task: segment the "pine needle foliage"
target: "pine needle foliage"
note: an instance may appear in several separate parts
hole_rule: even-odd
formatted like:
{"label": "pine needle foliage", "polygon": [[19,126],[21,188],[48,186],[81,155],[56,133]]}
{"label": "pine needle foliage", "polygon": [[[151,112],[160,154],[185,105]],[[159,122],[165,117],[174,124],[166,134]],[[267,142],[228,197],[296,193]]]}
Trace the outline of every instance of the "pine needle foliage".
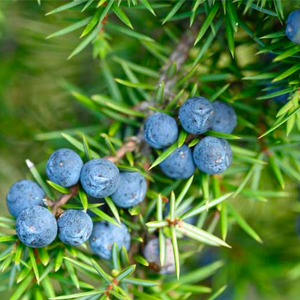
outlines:
{"label": "pine needle foliage", "polygon": [[[100,68],[100,89],[80,88],[63,79],[60,80],[61,90],[66,91],[81,108],[92,113],[97,121],[87,127],[67,128],[57,131],[45,131],[36,135],[37,145],[58,139],[78,152],[84,161],[101,157],[110,157],[120,170],[141,172],[149,182],[146,201],[128,210],[118,208],[109,197],[104,200],[109,209],[106,213],[99,208],[101,204],[90,203],[82,188],[77,194],[46,179],[43,161],[27,161],[28,177],[37,181],[47,194],[48,202],[64,195],[70,195],[71,200],[60,208],[90,210],[95,214],[94,221],[105,220],[117,225],[122,221],[130,230],[133,243],[129,252],[115,244],[112,249],[112,260],[108,262],[99,259],[84,245],[76,248],[62,244],[58,239],[46,248],[32,249],[22,245],[15,233],[15,218],[0,216],[2,251],[0,257],[2,275],[1,289],[13,289],[10,300],[27,299],[89,299],[93,300],[120,299],[168,300],[173,299],[233,299],[225,297],[232,289],[230,281],[219,280],[216,285],[211,277],[220,273],[225,261],[219,258],[204,266],[196,259],[208,251],[215,254],[217,248],[224,247],[226,252],[234,251],[235,245],[230,245],[230,237],[239,227],[243,232],[241,239],[248,235],[254,248],[263,242],[258,224],[250,224],[239,210],[238,201],[250,205],[265,205],[273,198],[289,198],[287,186],[300,183],[299,136],[300,123],[299,60],[300,46],[288,40],[285,33],[286,19],[289,12],[300,7],[300,2],[285,0],[227,0],[162,1],[139,0],[85,0],[54,2],[38,1],[40,11],[47,11],[45,21],[60,27],[46,37],[50,44],[57,39],[68,48],[68,36],[75,33],[78,38],[67,59],[71,62],[83,55],[92,55],[95,67]],[[232,105],[238,114],[238,126],[232,135],[211,131],[205,134],[228,140],[233,150],[233,165],[222,175],[209,176],[198,171],[189,180],[174,180],[164,177],[157,166],[184,143],[192,148],[198,141],[197,137],[192,139],[182,130],[177,141],[165,151],[151,151],[141,138],[144,119],[155,110],[177,117],[179,107],[187,98],[200,95],[212,101],[219,99]],[[154,236],[159,236],[160,259],[162,266],[166,258],[166,239],[171,238],[176,268],[175,275],[162,275],[155,273],[143,255],[144,243]],[[300,278],[299,265],[289,271],[290,278]],[[247,293],[240,287],[234,299],[247,299]],[[285,104],[278,104],[272,99],[285,95],[288,99]],[[197,220],[195,225],[189,224],[186,220],[194,216]],[[167,201],[170,208],[167,216],[163,214]],[[259,292],[264,293],[262,286]]]}

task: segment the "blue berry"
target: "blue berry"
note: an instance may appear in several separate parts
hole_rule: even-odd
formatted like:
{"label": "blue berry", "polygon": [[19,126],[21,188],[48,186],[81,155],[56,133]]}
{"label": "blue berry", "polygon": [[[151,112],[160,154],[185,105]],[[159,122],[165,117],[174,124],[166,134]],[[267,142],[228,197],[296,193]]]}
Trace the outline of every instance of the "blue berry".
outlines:
{"label": "blue berry", "polygon": [[197,167],[203,172],[209,174],[218,174],[224,172],[230,165],[232,161],[232,153],[231,148],[229,144],[226,140],[214,137],[209,136],[200,140],[198,144],[195,146],[193,156],[194,154],[194,161]]}
{"label": "blue berry", "polygon": [[175,272],[175,267],[174,254],[171,240],[170,239],[166,239],[166,257],[164,265],[162,267],[160,261],[159,242],[158,238],[156,238],[151,240],[146,244],[144,251],[144,255],[146,259],[150,265],[150,267],[157,271],[160,271],[161,274],[170,274]]}
{"label": "blue berry", "polygon": [[[288,93],[273,98],[274,101],[279,104],[284,104],[288,101],[289,95]],[[266,92],[268,94],[274,93],[280,91],[284,89],[285,88],[281,86],[277,86],[272,84],[268,84],[267,87],[271,87],[273,88],[269,88]]]}
{"label": "blue berry", "polygon": [[120,174],[120,183],[115,193],[111,197],[114,203],[118,206],[124,208],[129,208],[138,204],[143,201],[146,195],[147,188],[147,184],[145,178],[138,172],[124,172]]}
{"label": "blue berry", "polygon": [[215,116],[213,108],[210,102],[206,98],[202,97],[195,97],[189,99],[184,103],[182,105],[179,110],[179,116],[182,127],[188,132],[194,134],[202,134],[206,132],[212,128],[214,121]]}
{"label": "blue berry", "polygon": [[43,207],[39,206],[33,206],[23,210],[18,217],[16,221],[16,232],[21,242],[29,247],[35,248],[39,248],[44,247],[52,243],[56,237],[57,233],[57,224],[56,220],[52,214],[49,210]]}
{"label": "blue berry", "polygon": [[45,196],[45,194],[41,187],[36,183],[30,180],[20,180],[13,184],[9,190],[8,194],[7,194],[6,198],[8,209],[11,215],[17,218],[21,212],[25,209],[32,206],[36,205],[43,206],[43,199]]}
{"label": "blue berry", "polygon": [[291,41],[295,43],[300,44],[300,9],[297,9],[290,13],[287,20],[286,34],[287,36]]}
{"label": "blue berry", "polygon": [[65,187],[69,187],[74,185],[78,183],[81,171],[83,164],[82,160],[78,154],[72,150],[68,149],[59,149],[52,153],[48,160],[46,168],[46,173],[49,179],[53,182],[61,186]]}
{"label": "blue berry", "polygon": [[102,221],[100,222],[94,223],[92,234],[89,241],[92,251],[101,258],[108,260],[112,259],[111,258],[111,251],[114,243],[116,243],[119,249],[121,249],[123,245],[128,252],[130,245],[130,235],[125,225],[121,223],[119,226],[113,224],[106,221]]}
{"label": "blue berry", "polygon": [[61,214],[57,221],[58,231],[58,236],[61,241],[65,244],[73,246],[77,246],[82,244],[89,239],[92,232],[93,226],[93,222],[88,214],[81,210],[75,210],[71,209],[67,210]]}
{"label": "blue berry", "polygon": [[144,137],[147,143],[152,147],[158,149],[167,147],[173,144],[177,140],[178,136],[178,127],[175,119],[172,117],[164,113],[155,113],[149,117],[146,121],[144,125]]}
{"label": "blue berry", "polygon": [[178,179],[183,179],[188,178],[193,175],[195,170],[195,166],[193,161],[192,152],[191,150],[188,146],[184,145],[179,148],[175,149],[176,150],[162,162],[159,164],[160,168],[164,174],[171,178]]}
{"label": "blue berry", "polygon": [[80,179],[83,189],[91,196],[97,198],[103,198],[109,196],[115,192],[119,184],[119,177],[120,177],[118,168],[114,164],[108,160],[104,159],[92,159],[85,164],[82,169]]}
{"label": "blue berry", "polygon": [[229,134],[232,133],[235,128],[237,124],[237,117],[234,109],[229,105],[223,102],[219,101],[214,101],[212,104],[214,111],[215,115],[215,119],[212,128],[213,131],[215,131]]}

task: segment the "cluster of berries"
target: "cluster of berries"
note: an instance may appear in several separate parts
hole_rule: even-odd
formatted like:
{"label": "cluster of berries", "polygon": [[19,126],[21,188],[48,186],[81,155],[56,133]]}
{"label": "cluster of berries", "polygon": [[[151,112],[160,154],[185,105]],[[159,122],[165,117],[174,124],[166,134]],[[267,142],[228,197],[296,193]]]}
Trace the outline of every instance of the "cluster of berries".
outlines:
{"label": "cluster of berries", "polygon": [[60,240],[66,244],[75,246],[84,243],[90,236],[92,231],[93,225],[91,218],[85,213],[79,210],[68,210],[63,213],[57,221],[53,215],[44,205],[43,199],[45,198],[45,194],[39,185],[32,181],[28,180],[20,180],[11,187],[7,195],[7,204],[10,214],[17,218],[16,225],[16,231],[20,241],[30,247],[37,248],[44,247],[52,243],[58,234]]}
{"label": "cluster of berries", "polygon": [[[193,175],[196,166],[203,172],[212,175],[224,172],[230,165],[232,161],[232,152],[229,143],[223,139],[210,136],[207,136],[200,139],[193,150],[186,145],[179,147],[159,165],[163,173],[169,177],[177,179],[182,178],[188,178]],[[198,136],[205,133],[210,130],[229,134],[233,131],[237,124],[237,117],[233,108],[224,102],[216,101],[211,103],[206,99],[202,97],[195,97],[187,100],[179,109],[179,118],[181,125],[186,132]],[[164,113],[155,113],[146,120],[144,127],[144,138],[151,147],[164,150],[177,141],[179,129],[176,120],[172,117]]]}
{"label": "cluster of berries", "polygon": [[[123,245],[128,250],[130,246],[130,235],[125,225],[121,224],[118,226],[104,221],[98,222],[93,224],[91,217],[84,211],[70,209],[63,212],[56,220],[54,215],[44,206],[45,193],[39,185],[32,181],[28,180],[20,180],[11,187],[7,195],[7,204],[10,214],[17,218],[16,223],[16,231],[21,242],[30,247],[37,248],[46,246],[53,242],[57,235],[63,243],[73,246],[78,246],[85,242],[89,239],[91,248],[97,255],[105,259],[110,259],[112,246],[115,242],[121,248]],[[77,153],[69,149],[59,149],[52,154],[48,160],[46,168],[46,172],[49,179],[53,182],[59,185],[67,188],[76,185],[80,181],[81,185],[88,195],[97,198],[100,203],[102,198],[110,196],[116,205],[123,208],[129,208],[143,201],[146,195],[147,185],[145,178],[139,172],[126,172],[120,173],[118,168],[111,162],[105,159],[92,159],[85,164]]]}
{"label": "cluster of berries", "polygon": [[[17,218],[16,225],[16,232],[21,242],[29,247],[36,248],[44,247],[52,243],[57,235],[60,240],[67,245],[76,246],[80,245],[88,240],[92,251],[100,257],[107,260],[111,260],[111,250],[114,243],[120,248],[124,246],[127,251],[130,247],[131,236],[127,228],[124,224],[117,225],[104,221],[93,223],[91,217],[83,211],[70,209],[63,212],[57,219],[44,205],[45,193],[38,184],[30,180],[21,180],[12,185],[7,195],[7,204],[10,214]],[[110,196],[116,205],[123,208],[129,208],[143,201],[146,195],[147,186],[146,181],[140,173],[134,172],[119,172],[118,168],[112,163],[105,159],[97,159],[91,160],[84,165],[79,155],[70,149],[61,149],[54,152],[48,160],[46,171],[48,177],[51,181],[64,187],[71,187],[80,181],[87,194],[100,202],[102,197]],[[146,245],[144,253],[150,264],[159,268],[159,247],[155,238]],[[171,273],[174,269],[173,254],[161,270],[162,273]],[[168,245],[168,252],[173,251],[169,240]]]}
{"label": "cluster of berries", "polygon": [[[127,227],[123,224],[115,225],[105,221],[93,223],[90,215],[82,210],[69,209],[63,212],[57,219],[45,206],[46,195],[42,188],[34,182],[29,180],[21,180],[12,185],[7,195],[7,203],[9,211],[16,219],[16,232],[21,242],[30,247],[36,248],[45,247],[54,241],[57,236],[63,243],[73,246],[77,246],[89,240],[92,251],[101,258],[110,260],[112,245],[116,243],[119,249],[124,246],[129,251],[131,237]],[[49,180],[63,187],[68,188],[80,184],[89,197],[101,202],[103,198],[110,196],[114,203],[121,208],[129,208],[138,204],[143,201],[146,195],[147,185],[145,178],[139,172],[120,172],[116,165],[106,159],[92,159],[84,164],[80,156],[71,149],[59,149],[49,157],[46,167],[46,173]],[[215,174],[222,172],[230,165],[232,156],[230,146],[225,140],[212,137],[205,137],[196,145],[193,155],[190,148],[185,145],[173,152],[161,165],[163,172],[167,175],[174,178],[186,178],[191,176],[195,169],[195,163],[204,173]],[[189,133],[200,135],[210,129],[228,133],[232,132],[236,124],[236,115],[233,109],[226,104],[218,101],[211,103],[204,98],[198,97],[187,100],[180,108],[179,115],[182,126]],[[145,138],[148,143],[155,148],[164,148],[174,143],[178,137],[178,127],[174,118],[162,113],[157,113],[148,118],[145,124]],[[159,260],[159,248],[157,239],[152,239],[145,246],[144,255],[154,269],[160,270],[161,273],[171,273],[175,270],[171,242],[167,241],[167,249],[170,254],[165,265],[161,268]]]}

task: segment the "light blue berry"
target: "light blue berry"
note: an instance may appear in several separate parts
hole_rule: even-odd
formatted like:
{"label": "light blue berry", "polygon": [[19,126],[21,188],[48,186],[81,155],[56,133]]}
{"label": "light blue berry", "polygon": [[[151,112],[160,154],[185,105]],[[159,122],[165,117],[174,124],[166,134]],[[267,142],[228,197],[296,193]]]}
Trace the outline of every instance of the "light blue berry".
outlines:
{"label": "light blue berry", "polygon": [[93,197],[98,198],[103,198],[109,196],[115,192],[119,184],[119,171],[117,167],[113,163],[108,160],[104,159],[92,159],[85,164],[82,169],[80,179],[82,186],[86,193]]}
{"label": "light blue berry", "polygon": [[147,143],[152,147],[158,149],[164,148],[169,146],[173,144],[177,140],[178,136],[178,127],[175,119],[172,117],[164,113],[155,113],[149,117],[146,121],[144,125],[144,137]]}
{"label": "light blue berry", "polygon": [[199,143],[195,146],[193,154],[194,156],[194,161],[196,165],[202,172],[213,175],[214,174],[218,174],[224,172],[230,165],[232,161],[232,153],[231,148],[229,144],[226,140],[214,137],[208,136],[199,141]]}
{"label": "light blue berry", "polygon": [[61,214],[57,221],[58,229],[58,236],[61,241],[65,244],[73,246],[77,246],[82,244],[88,240],[92,232],[93,226],[93,222],[88,214],[81,210],[75,210],[71,209],[67,210]]}
{"label": "light blue berry", "polygon": [[111,195],[113,202],[118,206],[124,208],[129,208],[138,204],[143,201],[146,195],[147,188],[147,184],[145,178],[138,172],[124,172],[120,174],[120,183],[115,193]]}
{"label": "light blue berry", "polygon": [[61,186],[66,187],[70,187],[78,183],[80,177],[80,173],[83,165],[82,159],[80,157],[75,151],[68,149],[60,149],[53,152],[49,158],[46,167],[46,173],[49,179],[53,182]]}
{"label": "light blue berry", "polygon": [[167,176],[171,178],[178,179],[183,179],[191,177],[194,173],[195,169],[195,165],[193,161],[192,151],[191,150],[188,146],[184,145],[179,148],[175,149],[171,155],[167,157],[164,161],[159,164],[159,166],[162,172]]}
{"label": "light blue berry", "polygon": [[215,131],[229,134],[232,133],[235,128],[237,124],[237,116],[234,109],[229,105],[226,103],[219,101],[214,101],[212,104],[214,111],[215,115],[215,119],[212,128],[213,131]]}
{"label": "light blue berry", "polygon": [[206,98],[202,97],[195,97],[189,99],[180,106],[179,112],[179,116],[182,127],[188,132],[190,133],[199,135],[204,133],[211,129],[213,125],[215,116],[213,108],[210,102]]}
{"label": "light blue berry", "polygon": [[16,232],[21,242],[29,247],[35,248],[39,248],[44,247],[52,243],[56,237],[57,233],[57,224],[56,220],[52,214],[49,210],[43,207],[39,206],[33,206],[23,210],[18,217],[16,221]]}
{"label": "light blue berry", "polygon": [[100,222],[94,223],[92,234],[89,241],[92,251],[98,256],[106,260],[111,260],[111,251],[114,243],[116,243],[119,249],[121,249],[123,245],[128,252],[130,245],[130,234],[126,226],[122,223],[118,226],[113,224],[106,221],[102,221]]}
{"label": "light blue berry", "polygon": [[11,215],[17,218],[21,212],[25,209],[29,207],[37,205],[39,206],[43,206],[43,198],[45,197],[45,193],[41,187],[36,183],[30,180],[20,180],[13,184],[9,190],[8,194],[7,194],[6,198],[8,209]]}

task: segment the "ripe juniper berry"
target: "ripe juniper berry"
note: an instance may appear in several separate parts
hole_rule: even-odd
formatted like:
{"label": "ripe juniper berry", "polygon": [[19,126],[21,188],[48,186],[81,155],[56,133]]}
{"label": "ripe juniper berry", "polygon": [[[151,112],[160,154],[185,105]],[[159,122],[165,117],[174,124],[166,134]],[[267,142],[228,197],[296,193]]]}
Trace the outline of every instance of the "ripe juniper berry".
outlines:
{"label": "ripe juniper berry", "polygon": [[212,128],[213,132],[214,131],[231,134],[235,128],[237,124],[237,116],[234,109],[229,105],[226,103],[219,101],[214,101],[212,104],[215,114],[215,119]]}
{"label": "ripe juniper berry", "polygon": [[108,260],[112,259],[111,258],[111,251],[114,243],[116,243],[119,249],[121,249],[123,245],[128,252],[130,245],[130,235],[125,225],[121,223],[119,226],[113,224],[106,221],[102,221],[100,222],[94,223],[93,231],[89,241],[92,251],[101,258]]}
{"label": "ripe juniper berry", "polygon": [[214,121],[215,116],[212,104],[206,98],[202,97],[195,97],[189,99],[183,103],[179,110],[179,116],[182,127],[188,132],[194,134],[202,134],[206,132],[212,128]]}
{"label": "ripe juniper berry", "polygon": [[25,209],[34,205],[43,206],[43,199],[45,196],[45,194],[41,187],[36,183],[30,180],[20,180],[13,184],[9,190],[8,194],[7,194],[6,198],[8,209],[11,215],[17,218],[21,212]]}
{"label": "ripe juniper berry", "polygon": [[39,206],[33,206],[23,210],[18,217],[16,223],[16,232],[21,242],[29,247],[36,248],[44,247],[52,243],[56,237],[57,233],[57,224],[56,220],[52,214],[49,210],[43,207]]}
{"label": "ripe juniper berry", "polygon": [[300,44],[300,9],[297,9],[290,13],[287,20],[286,33],[287,37],[293,42],[299,44]]}
{"label": "ripe juniper berry", "polygon": [[120,183],[115,193],[111,195],[113,202],[118,206],[124,208],[129,208],[138,204],[143,201],[146,195],[147,188],[147,184],[145,178],[138,172],[124,172],[120,174]]}
{"label": "ripe juniper berry", "polygon": [[231,148],[229,144],[226,140],[214,137],[208,136],[199,141],[199,143],[195,146],[193,154],[194,156],[194,161],[197,167],[203,172],[209,174],[218,174],[224,172],[230,165],[232,161],[232,153]]}
{"label": "ripe juniper berry", "polygon": [[113,163],[108,160],[104,159],[92,159],[83,166],[81,174],[80,179],[82,186],[86,193],[93,197],[99,198],[103,198],[109,196],[115,192],[119,184],[119,171],[117,167]]}
{"label": "ripe juniper berry", "polygon": [[191,150],[188,146],[184,145],[179,148],[175,149],[175,151],[162,162],[159,164],[160,168],[164,174],[171,178],[178,179],[183,179],[188,178],[194,174],[195,169],[195,165],[193,161],[192,151]]}
{"label": "ripe juniper berry", "polygon": [[80,173],[83,165],[82,159],[80,157],[75,151],[68,149],[59,149],[52,153],[48,160],[46,167],[46,173],[48,177],[51,181],[64,187],[69,187],[74,185],[78,183],[80,177]]}
{"label": "ripe juniper berry", "polygon": [[151,147],[159,149],[167,147],[173,144],[177,140],[178,134],[178,127],[175,119],[172,117],[164,113],[155,113],[149,117],[146,121],[144,125],[144,137],[146,141]]}
{"label": "ripe juniper berry", "polygon": [[88,214],[81,210],[75,210],[71,209],[67,210],[61,214],[57,221],[58,231],[58,236],[61,241],[66,244],[73,246],[77,246],[82,244],[89,239],[92,232],[93,226],[93,222]]}

